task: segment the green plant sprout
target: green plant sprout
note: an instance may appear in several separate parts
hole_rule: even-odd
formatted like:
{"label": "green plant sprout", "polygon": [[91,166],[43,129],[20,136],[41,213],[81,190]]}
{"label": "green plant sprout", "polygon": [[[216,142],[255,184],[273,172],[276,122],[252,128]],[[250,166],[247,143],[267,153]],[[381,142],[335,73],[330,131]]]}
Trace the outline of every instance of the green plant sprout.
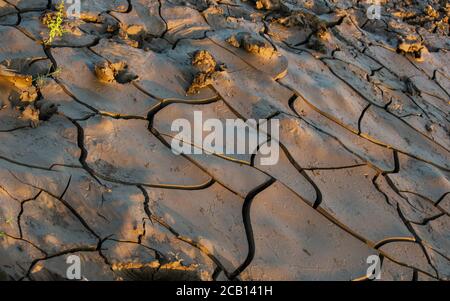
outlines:
{"label": "green plant sprout", "polygon": [[12,225],[13,219],[14,218],[10,217],[6,219],[5,223],[9,225]]}
{"label": "green plant sprout", "polygon": [[62,37],[66,30],[63,29],[62,26],[64,19],[65,10],[64,1],[61,1],[56,7],[56,14],[52,15],[49,16],[44,22],[44,24],[48,26],[49,32],[49,38],[43,42],[46,46],[52,43],[56,37]]}

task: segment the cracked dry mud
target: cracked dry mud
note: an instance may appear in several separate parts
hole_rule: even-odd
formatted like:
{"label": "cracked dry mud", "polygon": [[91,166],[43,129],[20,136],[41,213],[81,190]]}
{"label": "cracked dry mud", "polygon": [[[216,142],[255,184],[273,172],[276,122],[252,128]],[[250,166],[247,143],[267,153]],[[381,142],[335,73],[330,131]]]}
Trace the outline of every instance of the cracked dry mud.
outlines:
{"label": "cracked dry mud", "polygon": [[[82,276],[89,280],[236,280],[366,280],[367,258],[371,255],[382,256],[381,280],[450,280],[450,53],[449,24],[450,4],[446,1],[382,0],[382,20],[367,19],[365,1],[304,0],[254,1],[228,0],[81,0],[81,18],[64,20],[65,35],[44,46],[49,31],[42,23],[42,16],[55,8],[56,0],[0,0],[0,280],[50,280],[66,278],[67,255],[80,255]],[[273,166],[260,165],[257,156],[175,155],[170,149],[172,121],[182,117],[192,121],[194,111],[202,111],[205,118],[275,118],[280,120],[280,160]]]}

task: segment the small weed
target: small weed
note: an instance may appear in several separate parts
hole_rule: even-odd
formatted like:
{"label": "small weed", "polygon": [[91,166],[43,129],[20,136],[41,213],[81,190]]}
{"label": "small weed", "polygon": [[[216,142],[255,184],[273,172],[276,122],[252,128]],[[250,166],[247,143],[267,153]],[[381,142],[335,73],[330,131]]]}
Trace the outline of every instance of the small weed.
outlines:
{"label": "small weed", "polygon": [[12,225],[13,219],[14,218],[10,217],[6,219],[5,223],[9,225]]}
{"label": "small weed", "polygon": [[65,9],[64,3],[62,0],[56,7],[56,13],[48,14],[43,22],[48,27],[49,31],[49,38],[43,42],[46,45],[50,45],[56,37],[62,37],[65,32],[66,34],[66,32],[62,27],[64,19]]}
{"label": "small weed", "polygon": [[42,88],[45,84],[47,78],[56,76],[61,73],[62,70],[59,66],[55,71],[51,72],[50,73],[50,69],[46,74],[41,74],[36,77],[33,81],[36,85],[37,88]]}

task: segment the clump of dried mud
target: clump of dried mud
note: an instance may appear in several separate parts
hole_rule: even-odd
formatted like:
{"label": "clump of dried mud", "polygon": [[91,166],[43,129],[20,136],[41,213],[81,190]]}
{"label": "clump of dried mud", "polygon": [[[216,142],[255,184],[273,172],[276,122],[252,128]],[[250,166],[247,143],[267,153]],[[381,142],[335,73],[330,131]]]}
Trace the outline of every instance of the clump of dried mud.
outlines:
{"label": "clump of dried mud", "polygon": [[95,65],[95,73],[98,79],[103,82],[108,83],[117,82],[122,84],[131,82],[137,78],[137,76],[129,71],[126,63],[122,61],[115,63],[103,62]]}
{"label": "clump of dried mud", "polygon": [[45,101],[39,99],[39,89],[36,85],[35,80],[31,74],[25,74],[30,70],[29,66],[30,62],[28,59],[21,59],[17,60],[7,60],[0,62],[0,81],[10,89],[9,92],[8,101],[0,100],[0,110],[2,109],[11,108],[19,113],[18,117],[31,125],[31,127],[37,127],[41,121],[48,121],[58,110],[57,105],[53,103]]}
{"label": "clump of dried mud", "polygon": [[187,90],[187,94],[196,94],[200,92],[200,90],[212,84],[214,79],[218,72],[224,71],[226,67],[222,64],[218,65],[214,58],[208,51],[204,50],[200,50],[193,53],[192,64],[199,72],[195,76],[191,84]]}
{"label": "clump of dried mud", "polygon": [[246,32],[240,32],[235,35],[231,35],[226,41],[231,45],[237,48],[244,48],[247,52],[260,55],[269,59],[275,52],[272,46],[266,41],[261,38]]}

